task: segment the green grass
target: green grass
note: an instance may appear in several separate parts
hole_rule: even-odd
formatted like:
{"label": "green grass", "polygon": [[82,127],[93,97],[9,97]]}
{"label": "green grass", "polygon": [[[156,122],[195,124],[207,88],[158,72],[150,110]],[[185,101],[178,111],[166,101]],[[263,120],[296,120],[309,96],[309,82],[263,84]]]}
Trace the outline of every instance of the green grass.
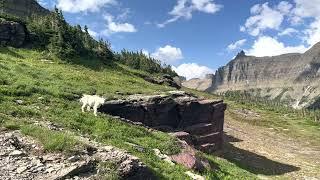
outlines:
{"label": "green grass", "polygon": [[84,148],[81,148],[81,143],[74,139],[70,134],[58,132],[50,131],[50,130],[35,126],[36,125],[27,125],[29,126],[24,126],[21,128],[21,132],[26,135],[33,137],[34,137],[41,142],[42,142],[44,149],[45,150],[49,152],[62,151],[67,152],[78,151]]}
{"label": "green grass", "polygon": [[[319,135],[320,127],[320,123],[315,121],[311,116],[307,116],[303,117],[299,111],[295,111],[276,109],[271,109],[262,104],[259,105],[247,103],[237,103],[233,101],[227,100],[226,101],[229,107],[226,112],[226,116],[230,116],[232,119],[236,119],[243,122],[274,129],[277,132],[281,134],[287,135],[290,137],[298,139],[302,141],[307,141],[316,146],[320,146],[320,133]],[[252,111],[257,112],[260,116],[259,118],[252,120],[248,120],[240,116],[236,113],[233,112],[237,109],[248,109]]]}
{"label": "green grass", "polygon": [[[12,130],[20,129],[25,134],[33,137],[43,144],[47,151],[71,152],[83,146],[70,135],[62,132],[55,132],[33,125],[33,121],[50,121],[62,126],[73,133],[86,135],[102,143],[124,149],[138,157],[146,164],[162,179],[188,179],[184,173],[186,169],[180,166],[172,167],[157,158],[152,150],[154,148],[160,149],[162,153],[171,154],[179,152],[180,147],[175,139],[167,134],[156,131],[150,132],[144,128],[127,124],[109,116],[100,114],[95,118],[92,113],[82,113],[78,100],[83,93],[96,93],[111,99],[115,99],[125,95],[140,93],[145,94],[154,94],[174,90],[170,87],[151,84],[143,80],[140,75],[149,75],[143,72],[131,69],[119,64],[104,64],[95,59],[80,58],[71,60],[62,60],[49,57],[43,53],[31,50],[8,48],[0,48],[0,124]],[[204,173],[206,177],[213,179],[254,179],[254,175],[229,162],[207,155],[218,168]],[[127,142],[136,144],[143,147],[146,152],[140,152],[133,147],[129,146]],[[23,100],[22,104],[18,104],[16,100]]]}

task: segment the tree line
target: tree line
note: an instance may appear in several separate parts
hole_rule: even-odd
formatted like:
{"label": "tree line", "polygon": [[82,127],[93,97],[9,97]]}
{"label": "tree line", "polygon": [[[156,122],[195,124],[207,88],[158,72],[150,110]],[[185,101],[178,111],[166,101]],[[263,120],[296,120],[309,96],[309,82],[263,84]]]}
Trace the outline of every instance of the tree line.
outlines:
{"label": "tree line", "polygon": [[320,123],[320,110],[317,106],[317,108],[311,106],[306,108],[300,109],[295,109],[287,104],[289,102],[284,102],[279,99],[280,98],[272,99],[272,100],[265,97],[262,97],[258,95],[253,95],[246,91],[228,91],[223,94],[223,95],[225,99],[237,102],[238,104],[242,104],[252,108],[255,108],[274,112],[284,114],[293,114],[300,118],[307,119],[317,123]]}
{"label": "tree line", "polygon": [[80,25],[72,26],[67,23],[61,10],[56,8],[49,15],[43,16],[34,16],[23,19],[3,14],[0,17],[5,19],[18,22],[24,25],[28,31],[28,45],[39,50],[48,51],[48,53],[63,59],[68,58],[68,59],[76,57],[94,57],[106,63],[115,62],[120,62],[134,69],[142,70],[154,74],[168,74],[172,76],[178,75],[171,69],[171,66],[164,64],[157,60],[140,52],[132,52],[127,50],[123,50],[120,52],[113,52],[111,48],[111,44],[107,41],[103,39],[96,40],[89,34],[87,26],[81,27]]}

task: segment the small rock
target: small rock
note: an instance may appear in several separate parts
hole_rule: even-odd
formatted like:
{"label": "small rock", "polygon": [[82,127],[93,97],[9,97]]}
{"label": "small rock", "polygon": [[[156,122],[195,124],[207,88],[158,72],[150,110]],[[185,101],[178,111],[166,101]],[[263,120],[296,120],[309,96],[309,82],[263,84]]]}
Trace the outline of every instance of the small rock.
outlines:
{"label": "small rock", "polygon": [[20,174],[27,170],[28,168],[25,166],[23,166],[18,168],[17,167],[16,172]]}
{"label": "small rock", "polygon": [[22,100],[17,100],[15,102],[19,105],[21,105],[25,102]]}
{"label": "small rock", "polygon": [[114,147],[110,146],[104,146],[104,149],[107,151],[113,151],[114,149]]}
{"label": "small rock", "polygon": [[87,162],[81,162],[77,164],[73,164],[72,166],[66,167],[57,171],[52,178],[53,179],[65,179],[69,177],[73,177],[74,176],[82,173],[86,173],[92,171],[95,163],[91,161]]}
{"label": "small rock", "polygon": [[173,166],[174,165],[175,165],[172,161],[170,157],[168,155],[162,154],[160,150],[158,149],[153,149],[153,150],[155,153],[155,155],[164,161],[169,163],[169,164]]}
{"label": "small rock", "polygon": [[43,157],[43,161],[46,161],[44,162],[49,161],[53,161],[57,159],[53,156],[49,154],[44,156]]}
{"label": "small rock", "polygon": [[172,136],[177,138],[188,143],[188,144],[192,144],[192,139],[190,134],[186,132],[180,131],[182,132],[179,132],[171,133]]}
{"label": "small rock", "polygon": [[67,160],[71,162],[75,162],[80,160],[80,157],[78,156],[72,156],[67,159]]}
{"label": "small rock", "polygon": [[36,169],[38,172],[41,172],[45,170],[45,167],[43,166],[41,166]]}
{"label": "small rock", "polygon": [[15,150],[13,151],[8,155],[13,156],[20,156],[25,154],[21,151],[19,150]]}
{"label": "small rock", "polygon": [[55,171],[55,169],[51,167],[51,168],[46,169],[47,174],[48,173],[51,173]]}

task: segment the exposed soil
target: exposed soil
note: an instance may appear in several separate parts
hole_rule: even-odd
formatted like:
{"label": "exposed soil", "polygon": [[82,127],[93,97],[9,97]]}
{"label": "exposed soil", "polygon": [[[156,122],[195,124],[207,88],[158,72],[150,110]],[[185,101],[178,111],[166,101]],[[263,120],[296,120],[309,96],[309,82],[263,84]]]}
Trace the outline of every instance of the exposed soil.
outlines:
{"label": "exposed soil", "polygon": [[246,123],[237,121],[226,116],[225,123],[225,143],[223,156],[230,161],[251,172],[258,175],[259,178],[264,179],[273,179],[277,178],[284,179],[300,179],[313,180],[320,179],[320,148],[310,144],[306,141],[295,139],[283,134],[280,134],[271,128],[267,128],[256,126]]}

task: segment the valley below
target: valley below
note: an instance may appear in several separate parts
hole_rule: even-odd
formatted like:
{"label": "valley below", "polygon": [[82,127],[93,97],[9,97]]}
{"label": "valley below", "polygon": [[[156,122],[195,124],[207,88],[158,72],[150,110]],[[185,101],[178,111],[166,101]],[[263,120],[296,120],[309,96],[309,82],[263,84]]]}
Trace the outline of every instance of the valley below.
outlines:
{"label": "valley below", "polygon": [[310,140],[302,140],[291,137],[272,128],[268,128],[237,121],[237,120],[231,117],[227,116],[225,126],[225,142],[223,154],[223,157],[257,175],[258,179],[318,179],[320,176],[320,144],[315,145],[310,143]]}

